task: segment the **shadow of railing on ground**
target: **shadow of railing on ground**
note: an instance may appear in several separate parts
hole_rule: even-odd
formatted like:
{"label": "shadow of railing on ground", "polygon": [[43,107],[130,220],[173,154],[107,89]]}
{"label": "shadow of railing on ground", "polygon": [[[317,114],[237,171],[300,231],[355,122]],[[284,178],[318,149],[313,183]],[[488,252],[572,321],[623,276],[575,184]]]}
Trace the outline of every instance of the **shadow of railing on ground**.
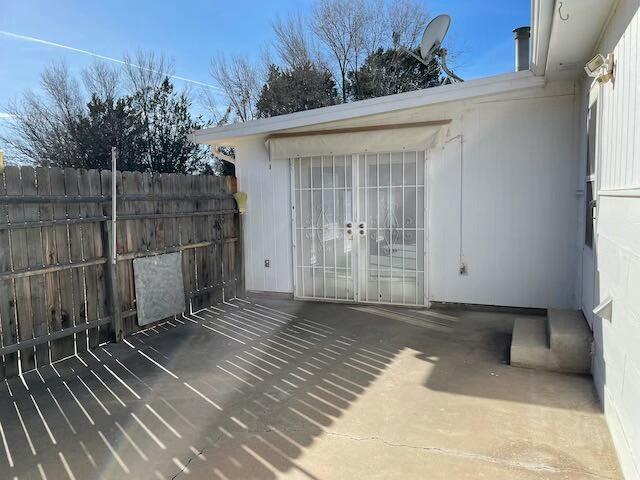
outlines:
{"label": "shadow of railing on ground", "polygon": [[[444,311],[378,306],[355,306],[254,298],[249,301],[236,299],[147,329],[118,344],[110,344],[5,382],[0,397],[0,468],[11,477],[74,478],[173,478],[182,473],[196,477],[229,479],[276,478],[282,472],[298,471],[301,477],[315,478],[298,460],[352,408],[403,351],[412,350],[417,358],[429,364],[424,386],[435,391],[578,410],[593,408],[592,403],[572,404],[569,396],[553,394],[567,387],[563,376],[509,368],[505,354],[514,316],[484,312]],[[500,381],[498,377],[539,378],[539,390],[510,388],[515,383]]]}
{"label": "shadow of railing on ground", "polygon": [[128,338],[125,342],[88,352],[5,383],[0,414],[4,451],[1,467],[18,477],[40,474],[44,478],[90,478],[94,477],[169,478],[183,471],[213,478],[276,478],[278,472],[297,470],[303,475],[314,479],[295,460],[354,403],[394,358],[397,352],[361,341],[323,323],[253,303],[234,301],[168,322]]}

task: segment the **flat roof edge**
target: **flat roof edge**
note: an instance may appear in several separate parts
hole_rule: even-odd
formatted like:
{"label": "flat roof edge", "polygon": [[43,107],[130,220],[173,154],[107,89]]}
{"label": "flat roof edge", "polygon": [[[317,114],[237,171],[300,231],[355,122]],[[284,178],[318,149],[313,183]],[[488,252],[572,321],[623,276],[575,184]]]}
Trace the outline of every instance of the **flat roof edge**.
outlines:
{"label": "flat roof edge", "polygon": [[495,94],[545,85],[544,77],[535,76],[531,71],[521,71],[436,87],[343,104],[246,122],[197,130],[192,133],[192,138],[195,143],[207,144],[218,143],[224,140],[271,133],[284,130],[389,112]]}

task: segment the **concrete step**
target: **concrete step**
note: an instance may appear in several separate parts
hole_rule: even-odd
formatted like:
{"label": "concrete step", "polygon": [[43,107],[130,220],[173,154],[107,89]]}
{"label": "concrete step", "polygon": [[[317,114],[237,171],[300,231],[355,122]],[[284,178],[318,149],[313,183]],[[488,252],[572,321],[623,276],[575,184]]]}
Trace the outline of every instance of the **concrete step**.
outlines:
{"label": "concrete step", "polygon": [[554,309],[549,309],[547,317],[547,328],[549,336],[549,345],[559,367],[564,371],[583,373],[590,373],[591,363],[591,355],[592,333],[581,311]]}
{"label": "concrete step", "polygon": [[510,358],[512,366],[531,368],[548,369],[551,365],[550,350],[548,346],[546,323],[544,318],[516,318],[514,324],[512,338]]}
{"label": "concrete step", "polygon": [[581,312],[575,311],[550,309],[546,318],[517,318],[514,323],[511,348],[511,365],[521,367],[563,372],[580,373],[589,373],[591,366],[591,348],[592,336],[588,326]]}

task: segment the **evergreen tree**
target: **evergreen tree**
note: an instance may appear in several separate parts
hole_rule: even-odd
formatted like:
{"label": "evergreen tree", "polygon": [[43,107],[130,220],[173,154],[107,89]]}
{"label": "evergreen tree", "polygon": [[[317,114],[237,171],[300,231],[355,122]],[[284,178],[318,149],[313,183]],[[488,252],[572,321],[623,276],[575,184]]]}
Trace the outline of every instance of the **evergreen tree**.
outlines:
{"label": "evergreen tree", "polygon": [[[189,101],[185,93],[177,93],[168,76],[156,75],[148,81],[135,82],[127,94],[118,94],[117,78],[109,76],[107,70],[93,70],[94,75],[86,85],[88,100],[65,65],[49,67],[42,75],[43,94],[25,93],[21,102],[15,102],[7,109],[13,116],[6,134],[0,131],[0,141],[5,142],[21,161],[31,161],[37,165],[94,169],[108,169],[111,165],[111,149],[115,146],[118,150],[118,168],[122,170],[148,171],[166,173],[202,173],[209,162],[208,148],[192,143],[188,136],[193,130],[205,126],[200,118],[193,119],[189,112]],[[102,85],[110,88],[96,88]]]}
{"label": "evergreen tree", "polygon": [[362,67],[357,70],[351,70],[348,75],[350,83],[349,90],[350,95],[353,100],[360,100],[416,90],[440,85],[440,69],[436,61],[432,61],[428,67],[408,55],[393,49],[384,50],[378,49],[367,57]]}
{"label": "evergreen tree", "polygon": [[154,85],[140,89],[131,96],[130,101],[132,108],[131,112],[142,125],[142,134],[139,141],[143,144],[144,156],[139,160],[142,164],[140,170],[147,170],[163,173],[193,173],[202,169],[208,155],[204,148],[189,141],[188,136],[192,131],[202,126],[200,122],[192,119],[189,113],[189,101],[184,93],[176,93],[173,85],[166,76],[159,86]]}
{"label": "evergreen tree", "polygon": [[262,89],[257,103],[258,117],[269,117],[333,105],[339,103],[336,85],[329,72],[316,66],[309,61],[299,66],[289,69],[281,69],[275,65],[270,65],[267,82]]}
{"label": "evergreen tree", "polygon": [[111,149],[114,145],[118,150],[118,168],[123,171],[138,170],[144,170],[144,166],[140,161],[144,155],[144,146],[142,142],[143,125],[131,109],[131,97],[125,97],[115,100],[110,97],[103,99],[94,94],[87,106],[88,112],[78,117],[74,127],[74,136],[76,140],[78,153],[76,168],[99,169],[108,169],[111,165]]}

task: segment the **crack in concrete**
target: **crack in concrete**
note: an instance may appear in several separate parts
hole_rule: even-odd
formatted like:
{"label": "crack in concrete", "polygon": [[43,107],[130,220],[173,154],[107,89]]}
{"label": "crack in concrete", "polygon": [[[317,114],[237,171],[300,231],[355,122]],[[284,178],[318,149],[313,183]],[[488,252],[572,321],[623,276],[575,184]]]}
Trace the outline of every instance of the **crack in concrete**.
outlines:
{"label": "crack in concrete", "polygon": [[349,434],[329,431],[327,430],[325,434],[349,439],[355,441],[374,441],[379,442],[390,447],[419,450],[440,455],[445,455],[458,458],[483,461],[507,467],[522,469],[535,472],[558,473],[574,473],[588,476],[592,478],[606,480],[616,478],[609,476],[605,476],[586,470],[567,468],[560,468],[545,464],[541,464],[513,461],[486,455],[454,450],[438,447],[434,447],[414,445],[391,442],[377,436],[373,436],[361,437]]}
{"label": "crack in concrete", "polygon": [[171,480],[176,480],[188,467],[190,463],[194,460],[196,456],[200,456],[201,455],[206,451],[206,446],[189,457],[185,464],[184,462],[183,464],[183,468],[180,469],[176,474],[171,477]]}
{"label": "crack in concrete", "polygon": [[[482,461],[506,467],[521,469],[537,473],[578,474],[598,480],[616,480],[611,476],[598,474],[584,469],[566,468],[560,468],[546,464],[532,463],[515,461],[486,455],[438,447],[407,444],[392,442],[378,436],[368,436],[362,437],[346,433],[341,433],[325,430],[326,435],[344,438],[354,441],[376,441],[393,448],[404,448],[422,451],[438,455],[444,455],[462,459]],[[286,433],[305,432],[305,429],[289,428],[274,430],[271,426],[264,429],[242,432],[249,436],[258,435],[262,433],[281,432]],[[206,446],[189,457],[183,468],[169,479],[176,480],[196,457],[206,452]],[[217,444],[221,437],[217,436],[212,445]]]}

